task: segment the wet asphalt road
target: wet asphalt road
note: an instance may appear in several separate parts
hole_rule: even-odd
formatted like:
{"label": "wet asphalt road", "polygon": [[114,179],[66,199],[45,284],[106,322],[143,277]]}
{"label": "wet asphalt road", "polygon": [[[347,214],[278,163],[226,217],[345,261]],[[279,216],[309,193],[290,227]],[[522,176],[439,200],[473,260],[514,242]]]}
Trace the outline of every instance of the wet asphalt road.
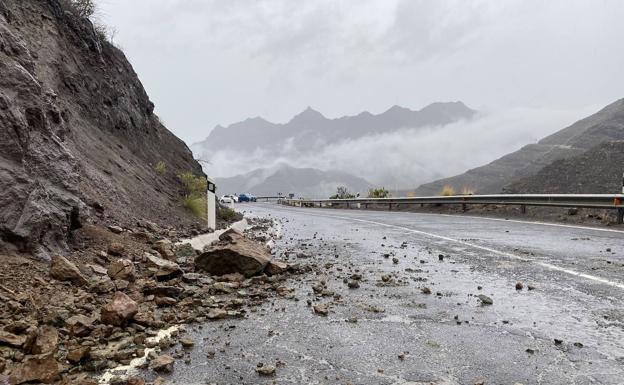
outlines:
{"label": "wet asphalt road", "polygon": [[[486,384],[624,384],[624,232],[441,215],[284,207],[261,203],[239,206],[254,215],[279,219],[283,224],[283,238],[277,242],[276,257],[313,266],[315,272],[291,277],[286,286],[295,289],[293,299],[277,298],[253,311],[246,319],[212,322],[189,332],[198,341],[187,366],[179,362],[169,382],[180,384],[253,384],[257,383],[304,384],[474,384],[482,381]],[[254,370],[257,363],[278,364],[274,377],[260,377]],[[311,287],[325,281],[328,289],[340,294],[341,298],[315,296]],[[328,317],[315,315],[306,301],[330,304]],[[363,276],[359,289],[349,289],[342,280],[357,272]],[[477,297],[480,293],[493,298],[493,304],[485,307]],[[393,277],[387,284],[380,279],[383,274]],[[516,282],[523,282],[523,290],[515,290]],[[214,359],[207,358],[208,351],[215,351]],[[426,286],[433,294],[421,292]]]}

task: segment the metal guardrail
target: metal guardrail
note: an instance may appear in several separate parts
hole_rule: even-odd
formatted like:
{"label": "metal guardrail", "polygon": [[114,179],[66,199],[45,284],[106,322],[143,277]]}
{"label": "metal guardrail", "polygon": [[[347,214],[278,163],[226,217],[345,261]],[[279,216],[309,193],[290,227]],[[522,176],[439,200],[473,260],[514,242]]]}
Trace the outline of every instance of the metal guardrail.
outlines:
{"label": "metal guardrail", "polygon": [[426,204],[445,205],[461,205],[464,210],[470,205],[487,205],[491,204],[502,205],[519,205],[523,214],[528,206],[559,207],[600,209],[617,209],[617,222],[621,224],[624,222],[624,194],[501,194],[499,195],[471,195],[416,197],[384,198],[325,199],[281,199],[280,203],[293,206],[308,207],[335,207],[343,205],[347,208],[355,207],[367,209],[372,205],[388,205],[388,210],[401,205],[418,204],[422,206]]}
{"label": "metal guardrail", "polygon": [[285,198],[282,196],[258,196],[256,197],[257,201],[266,201],[268,202],[270,200],[279,200]]}

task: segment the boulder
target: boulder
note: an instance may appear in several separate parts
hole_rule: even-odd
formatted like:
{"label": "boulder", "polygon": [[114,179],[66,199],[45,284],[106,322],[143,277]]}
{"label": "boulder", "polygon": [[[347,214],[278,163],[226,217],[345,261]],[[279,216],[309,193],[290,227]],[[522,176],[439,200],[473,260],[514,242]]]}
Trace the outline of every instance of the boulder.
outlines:
{"label": "boulder", "polygon": [[219,237],[219,241],[226,242],[234,242],[241,238],[244,238],[244,233],[239,230],[232,227],[223,232]]}
{"label": "boulder", "polygon": [[289,266],[287,263],[275,260],[271,260],[267,265],[265,268],[265,273],[268,275],[275,275],[282,274],[286,272],[287,272]]}
{"label": "boulder", "polygon": [[88,356],[90,352],[90,347],[86,346],[74,346],[76,347],[69,348],[66,357],[68,361],[75,364],[81,361],[87,357],[89,357]]}
{"label": "boulder", "polygon": [[107,273],[110,278],[114,280],[118,280],[119,279],[131,282],[135,280],[136,273],[134,264],[130,261],[126,259],[118,259],[113,261],[108,268]]}
{"label": "boulder", "polygon": [[59,340],[59,335],[57,329],[49,325],[45,325],[39,328],[36,339],[32,347],[32,354],[42,354],[54,352],[56,351],[58,346]]}
{"label": "boulder", "polygon": [[60,281],[69,281],[77,285],[81,286],[87,284],[87,280],[77,267],[71,262],[62,256],[56,255],[52,257],[49,273],[51,277],[56,279]]}
{"label": "boulder", "polygon": [[138,311],[138,304],[133,300],[122,292],[116,292],[111,301],[101,308],[101,323],[117,326],[121,326],[134,316]]}
{"label": "boulder", "polygon": [[11,373],[10,379],[10,383],[16,385],[31,382],[53,383],[59,376],[59,366],[52,353],[42,355],[28,356],[23,360],[21,364],[14,368]]}
{"label": "boulder", "polygon": [[270,254],[267,248],[262,245],[230,232],[230,237],[235,240],[231,242],[223,241],[208,247],[195,260],[196,269],[201,270],[213,275],[223,275],[231,273],[240,273],[247,277],[258,274],[264,270],[270,260]]}
{"label": "boulder", "polygon": [[156,273],[156,277],[158,281],[164,281],[172,279],[177,277],[183,274],[183,272],[178,264],[153,255],[149,253],[145,253],[145,257],[148,264],[157,269]]}
{"label": "boulder", "polygon": [[159,372],[169,373],[173,371],[174,360],[171,356],[165,355],[161,355],[152,360],[149,365],[152,370]]}

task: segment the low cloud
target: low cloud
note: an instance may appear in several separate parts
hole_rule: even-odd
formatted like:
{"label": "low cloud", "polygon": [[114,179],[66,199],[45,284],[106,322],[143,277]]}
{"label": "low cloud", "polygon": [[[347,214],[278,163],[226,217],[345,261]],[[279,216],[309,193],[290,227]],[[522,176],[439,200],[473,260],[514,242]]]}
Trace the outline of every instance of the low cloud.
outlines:
{"label": "low cloud", "polygon": [[210,155],[211,164],[206,171],[212,175],[221,177],[234,175],[265,167],[270,168],[284,162],[295,167],[308,167],[326,170],[340,170],[362,177],[375,184],[393,189],[397,188],[408,189],[433,180],[458,174],[490,162],[527,144],[532,143],[598,110],[595,106],[576,110],[552,110],[520,108],[503,111],[486,111],[471,121],[463,121],[444,126],[415,129],[406,128],[389,134],[367,136],[358,139],[333,144],[316,153],[301,153],[293,151],[292,147],[286,145],[278,152],[269,152],[259,149],[251,153],[244,153],[233,151],[220,151]]}

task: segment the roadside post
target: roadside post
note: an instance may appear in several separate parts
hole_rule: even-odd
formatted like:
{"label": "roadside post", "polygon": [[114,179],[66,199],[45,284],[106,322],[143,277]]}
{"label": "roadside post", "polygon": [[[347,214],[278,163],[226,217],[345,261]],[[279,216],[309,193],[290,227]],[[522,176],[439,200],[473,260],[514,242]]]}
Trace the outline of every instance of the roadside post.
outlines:
{"label": "roadside post", "polygon": [[216,230],[216,186],[213,180],[206,176],[207,182],[207,222],[208,228],[213,229],[211,230]]}

